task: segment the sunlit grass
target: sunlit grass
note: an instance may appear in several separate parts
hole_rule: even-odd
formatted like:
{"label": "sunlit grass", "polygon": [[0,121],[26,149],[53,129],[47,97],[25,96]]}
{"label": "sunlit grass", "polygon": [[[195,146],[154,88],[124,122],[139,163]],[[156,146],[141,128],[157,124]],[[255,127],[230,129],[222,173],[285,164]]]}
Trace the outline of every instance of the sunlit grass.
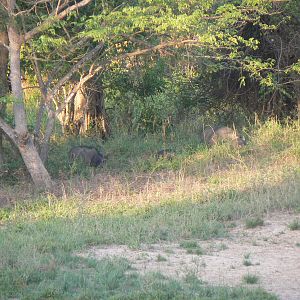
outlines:
{"label": "sunlit grass", "polygon": [[[249,227],[261,226],[264,213],[275,211],[296,211],[300,209],[299,197],[300,193],[300,127],[296,124],[283,126],[273,121],[253,130],[245,148],[234,149],[224,145],[217,145],[209,149],[198,142],[196,133],[188,135],[180,131],[164,145],[159,136],[135,137],[124,136],[111,139],[104,144],[88,144],[102,148],[109,160],[104,167],[95,171],[81,166],[73,172],[67,158],[68,149],[77,141],[53,140],[48,168],[56,179],[58,195],[32,195],[27,182],[17,187],[7,186],[2,190],[9,196],[24,198],[0,209],[0,295],[5,298],[16,297],[27,299],[39,299],[49,297],[55,299],[74,299],[75,295],[82,299],[95,299],[99,298],[130,299],[167,299],[177,294],[183,299],[192,299],[194,295],[203,295],[209,299],[232,299],[233,294],[242,299],[276,299],[260,291],[237,290],[205,287],[197,281],[187,282],[164,278],[157,274],[144,277],[132,271],[129,263],[123,260],[97,262],[92,260],[75,257],[74,253],[94,245],[107,244],[124,244],[137,248],[143,243],[204,239],[227,236],[231,223],[238,219],[249,220]],[[163,147],[171,147],[177,153],[173,159],[155,159],[155,153]],[[204,254],[191,244],[191,253]],[[90,140],[81,140],[83,144]]]}

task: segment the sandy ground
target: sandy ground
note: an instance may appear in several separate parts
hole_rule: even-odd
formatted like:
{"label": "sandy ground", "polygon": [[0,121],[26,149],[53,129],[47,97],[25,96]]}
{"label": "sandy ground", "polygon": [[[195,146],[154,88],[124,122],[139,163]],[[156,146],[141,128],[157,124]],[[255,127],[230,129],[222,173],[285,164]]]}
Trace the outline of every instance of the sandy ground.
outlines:
{"label": "sandy ground", "polygon": [[[253,229],[246,229],[243,224],[239,224],[230,231],[230,238],[205,241],[195,240],[204,251],[205,255],[188,254],[186,249],[180,247],[180,243],[164,243],[148,245],[142,245],[140,249],[131,249],[126,246],[115,245],[101,248],[94,247],[78,255],[100,259],[107,257],[124,257],[132,263],[132,267],[141,273],[157,271],[167,276],[178,278],[183,277],[192,272],[200,279],[209,284],[232,286],[244,285],[243,276],[248,274],[255,275],[259,278],[258,284],[252,285],[256,287],[260,286],[266,290],[275,294],[282,300],[300,300],[300,230],[290,230],[287,225],[295,219],[300,220],[300,215],[282,214],[275,214],[264,217],[264,225]],[[245,260],[249,262],[249,266],[245,266]]]}

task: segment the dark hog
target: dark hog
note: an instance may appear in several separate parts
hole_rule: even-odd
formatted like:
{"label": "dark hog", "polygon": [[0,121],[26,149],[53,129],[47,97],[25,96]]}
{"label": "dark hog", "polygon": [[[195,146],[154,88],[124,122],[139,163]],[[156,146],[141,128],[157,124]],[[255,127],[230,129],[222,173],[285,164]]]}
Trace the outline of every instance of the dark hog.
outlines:
{"label": "dark hog", "polygon": [[73,147],[69,152],[69,157],[71,162],[77,159],[81,159],[84,163],[92,167],[97,167],[103,164],[105,161],[104,155],[96,150],[95,148],[91,148],[84,146],[75,146],[77,147]]}
{"label": "dark hog", "polygon": [[227,142],[231,144],[232,146],[237,147],[241,147],[245,145],[246,145],[245,139],[234,130],[232,128],[226,127],[206,127],[203,131],[202,138],[203,142],[207,143],[206,144],[211,146],[217,143],[222,142]]}

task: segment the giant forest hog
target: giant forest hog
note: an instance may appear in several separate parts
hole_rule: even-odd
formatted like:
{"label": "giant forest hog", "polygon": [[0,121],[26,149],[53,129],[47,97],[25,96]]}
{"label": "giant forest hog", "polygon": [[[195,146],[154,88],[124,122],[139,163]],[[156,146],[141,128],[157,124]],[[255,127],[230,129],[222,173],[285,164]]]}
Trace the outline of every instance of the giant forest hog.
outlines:
{"label": "giant forest hog", "polygon": [[246,144],[245,139],[234,130],[231,128],[218,126],[220,127],[213,127],[207,126],[203,131],[202,135],[202,139],[206,144],[211,146],[219,142],[225,142],[229,143],[233,146],[236,147],[240,147],[245,145]]}
{"label": "giant forest hog", "polygon": [[93,167],[97,167],[104,163],[105,160],[103,154],[99,152],[94,148],[90,148],[85,146],[77,146],[72,148],[69,152],[69,157],[70,161],[73,161],[77,159],[81,159],[82,161],[88,165]]}

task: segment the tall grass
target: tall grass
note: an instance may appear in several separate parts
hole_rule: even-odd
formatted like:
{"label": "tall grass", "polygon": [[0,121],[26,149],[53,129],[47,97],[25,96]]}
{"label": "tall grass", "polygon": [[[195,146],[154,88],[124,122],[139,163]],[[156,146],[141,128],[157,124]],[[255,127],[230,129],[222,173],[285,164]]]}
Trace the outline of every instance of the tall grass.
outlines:
{"label": "tall grass", "polygon": [[[220,237],[228,234],[227,229],[232,220],[255,217],[277,210],[300,211],[300,142],[300,124],[288,124],[283,126],[276,122],[271,121],[254,129],[248,139],[248,145],[241,149],[234,149],[227,145],[216,145],[210,149],[199,143],[197,133],[189,136],[179,129],[174,138],[163,143],[160,137],[156,135],[130,137],[125,135],[113,138],[104,144],[97,141],[80,141],[103,147],[104,152],[108,154],[108,162],[104,167],[94,172],[87,169],[89,180],[82,176],[83,169],[78,169],[79,177],[68,178],[72,173],[68,166],[67,149],[77,141],[53,140],[48,168],[59,178],[57,185],[63,192],[63,197],[51,195],[16,202],[12,207],[0,208],[0,298],[41,299],[45,298],[62,299],[177,299],[276,299],[260,290],[250,291],[244,289],[214,288],[204,286],[199,280],[171,280],[158,274],[142,276],[131,270],[129,263],[123,260],[104,260],[99,262],[74,256],[74,252],[83,250],[92,245],[107,244],[125,244],[138,248],[140,244],[184,239]],[[173,160],[156,159],[154,153],[162,147],[171,147],[177,154]],[[18,196],[18,188],[13,191]]]}

